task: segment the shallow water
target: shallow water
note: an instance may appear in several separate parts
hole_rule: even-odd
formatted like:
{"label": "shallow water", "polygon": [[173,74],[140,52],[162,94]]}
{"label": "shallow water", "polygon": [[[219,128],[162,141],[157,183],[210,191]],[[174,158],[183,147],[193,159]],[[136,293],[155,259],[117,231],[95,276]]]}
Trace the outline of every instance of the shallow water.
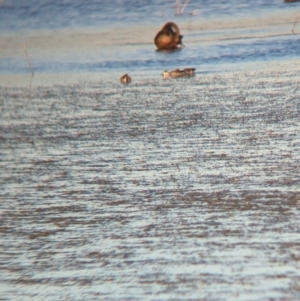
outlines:
{"label": "shallow water", "polygon": [[[201,73],[239,69],[239,63],[261,63],[266,61],[298,59],[300,25],[296,25],[292,34],[293,25],[300,7],[297,3],[288,5],[277,1],[270,2],[258,1],[251,2],[251,8],[248,0],[236,5],[229,1],[218,3],[218,9],[213,1],[189,3],[182,15],[174,16],[174,3],[154,2],[148,5],[138,5],[133,1],[118,3],[111,1],[106,5],[102,5],[102,10],[94,8],[100,3],[73,1],[72,5],[68,2],[59,5],[54,1],[43,1],[41,5],[34,6],[31,1],[10,5],[10,1],[4,1],[0,9],[1,30],[0,35],[0,75],[30,73],[28,63],[23,48],[25,43],[35,74],[62,73],[106,73],[100,79],[106,79],[113,72],[129,72],[135,75],[148,77],[151,72],[159,75],[165,69],[172,69],[180,67],[194,67]],[[155,35],[165,22],[173,19],[180,26],[185,48],[172,54],[156,52],[153,40]],[[55,15],[49,22],[45,22],[45,14],[52,16],[52,10]],[[75,8],[83,12],[68,17]],[[160,10],[169,12],[161,16],[154,13]],[[198,5],[200,7],[195,15],[189,15]],[[23,18],[24,11],[30,14],[30,18]],[[29,7],[34,7],[35,14],[31,15]],[[114,11],[112,7],[118,7],[123,12]],[[72,23],[64,24],[62,18]],[[19,16],[13,19],[12,14]]]}
{"label": "shallow water", "polygon": [[[298,6],[271,1],[240,2],[232,6],[233,1],[219,2],[206,1],[188,4],[185,15],[176,17],[184,35],[185,48],[175,53],[160,53],[155,51],[153,36],[165,21],[174,14],[174,3],[154,1],[147,5],[140,5],[133,1],[108,1],[101,12],[97,3],[42,1],[40,5],[25,1],[4,1],[0,9],[0,162],[1,202],[0,217],[1,247],[0,300],[287,300],[300,300],[300,179],[299,175],[300,147],[299,123],[300,119],[299,93],[300,63],[298,56],[299,38],[291,32]],[[162,70],[189,66],[198,69],[195,77],[176,80],[162,80]],[[119,76],[128,71],[133,79],[132,84],[124,86],[119,83]],[[32,78],[23,49],[25,42],[34,70]],[[123,20],[136,22],[125,28],[119,25]],[[195,17],[188,14],[199,5],[201,9]],[[12,13],[18,16],[16,23],[11,21]],[[31,20],[24,18],[29,12]]]}
{"label": "shallow water", "polygon": [[[38,2],[34,0],[21,1],[15,0],[2,0],[0,4],[0,25],[1,31],[19,31],[47,29],[78,28],[93,27],[98,28],[116,24],[132,24],[136,26],[139,23],[155,23],[159,22],[164,18],[169,18],[173,19],[176,8],[176,1],[160,0],[155,0],[143,3],[135,0],[86,1],[78,0],[42,0]],[[267,14],[271,11],[279,11],[283,14],[291,9],[299,9],[299,3],[286,4],[282,1],[274,0],[268,1],[258,0],[237,2],[233,0],[219,1],[202,0],[198,1],[189,1],[181,16],[184,19],[189,19],[192,14],[204,18],[220,19],[230,16],[238,16],[242,17]],[[179,10],[182,9],[185,1],[179,1],[181,5]]]}
{"label": "shallow water", "polygon": [[75,85],[40,86],[32,89],[28,99],[28,88],[2,88],[1,156],[2,206],[1,215],[2,251],[1,300],[99,300],[300,300],[300,237],[299,230],[300,180],[298,171],[300,156],[299,62],[292,65],[283,65],[279,71],[270,67],[262,71],[211,74],[177,81],[156,79],[137,80],[134,84],[124,87],[109,81],[101,85],[93,81]]}

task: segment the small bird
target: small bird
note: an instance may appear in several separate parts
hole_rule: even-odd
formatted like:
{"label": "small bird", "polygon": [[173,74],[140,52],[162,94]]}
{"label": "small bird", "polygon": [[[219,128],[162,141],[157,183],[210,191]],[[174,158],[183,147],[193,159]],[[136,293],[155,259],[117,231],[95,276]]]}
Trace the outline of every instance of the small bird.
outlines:
{"label": "small bird", "polygon": [[195,68],[186,68],[182,70],[178,69],[176,69],[172,71],[169,71],[165,70],[162,75],[163,75],[164,79],[171,77],[171,78],[186,77],[191,77],[195,75]]}
{"label": "small bird", "polygon": [[124,74],[124,75],[120,77],[120,82],[124,84],[129,84],[130,83],[132,79],[131,78],[128,74]]}
{"label": "small bird", "polygon": [[154,39],[154,42],[158,49],[159,50],[174,50],[179,49],[177,45],[185,46],[182,44],[182,40],[183,36],[179,34],[181,33],[177,24],[173,22],[167,22],[163,27],[156,35]]}

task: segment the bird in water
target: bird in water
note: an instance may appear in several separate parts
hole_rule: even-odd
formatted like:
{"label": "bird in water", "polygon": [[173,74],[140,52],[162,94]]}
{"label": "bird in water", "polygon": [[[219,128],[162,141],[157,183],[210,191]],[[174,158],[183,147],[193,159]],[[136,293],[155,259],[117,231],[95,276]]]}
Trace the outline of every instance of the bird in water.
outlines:
{"label": "bird in water", "polygon": [[154,39],[154,42],[158,49],[159,50],[174,50],[179,49],[177,45],[185,46],[182,44],[182,40],[183,36],[179,34],[181,33],[177,24],[173,22],[167,22],[163,27],[156,35]]}
{"label": "bird in water", "polygon": [[120,82],[124,84],[129,84],[130,83],[132,79],[131,78],[128,74],[124,74],[124,75],[120,77]]}
{"label": "bird in water", "polygon": [[195,68],[186,68],[182,70],[178,69],[176,69],[172,71],[169,71],[165,70],[162,75],[163,75],[164,79],[171,77],[171,78],[186,77],[191,77],[195,75]]}

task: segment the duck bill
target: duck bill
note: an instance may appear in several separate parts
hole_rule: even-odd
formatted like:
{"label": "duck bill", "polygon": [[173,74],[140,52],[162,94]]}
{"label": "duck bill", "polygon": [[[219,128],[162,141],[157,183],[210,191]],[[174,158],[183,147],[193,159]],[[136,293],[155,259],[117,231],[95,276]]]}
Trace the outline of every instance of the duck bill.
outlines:
{"label": "duck bill", "polygon": [[183,47],[185,47],[182,41],[183,36],[181,34],[180,36],[179,43],[177,43]]}

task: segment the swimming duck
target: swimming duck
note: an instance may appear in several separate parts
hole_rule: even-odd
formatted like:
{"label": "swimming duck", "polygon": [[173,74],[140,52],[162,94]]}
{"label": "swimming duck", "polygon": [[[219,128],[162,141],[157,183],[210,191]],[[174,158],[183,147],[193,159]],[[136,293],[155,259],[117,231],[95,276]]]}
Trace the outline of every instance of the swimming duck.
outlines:
{"label": "swimming duck", "polygon": [[124,74],[124,75],[120,77],[120,82],[124,84],[127,84],[131,82],[131,78],[128,74]]}
{"label": "swimming duck", "polygon": [[163,75],[164,78],[169,78],[169,77],[173,78],[184,77],[190,77],[195,75],[195,68],[186,68],[182,70],[178,69],[176,69],[172,71],[169,71],[165,70],[162,75]]}
{"label": "swimming duck", "polygon": [[178,25],[173,22],[167,22],[163,27],[156,35],[154,39],[154,42],[158,49],[159,50],[174,50],[178,49],[178,45],[185,46],[182,44],[182,40],[183,36],[181,34],[180,36],[180,31]]}

